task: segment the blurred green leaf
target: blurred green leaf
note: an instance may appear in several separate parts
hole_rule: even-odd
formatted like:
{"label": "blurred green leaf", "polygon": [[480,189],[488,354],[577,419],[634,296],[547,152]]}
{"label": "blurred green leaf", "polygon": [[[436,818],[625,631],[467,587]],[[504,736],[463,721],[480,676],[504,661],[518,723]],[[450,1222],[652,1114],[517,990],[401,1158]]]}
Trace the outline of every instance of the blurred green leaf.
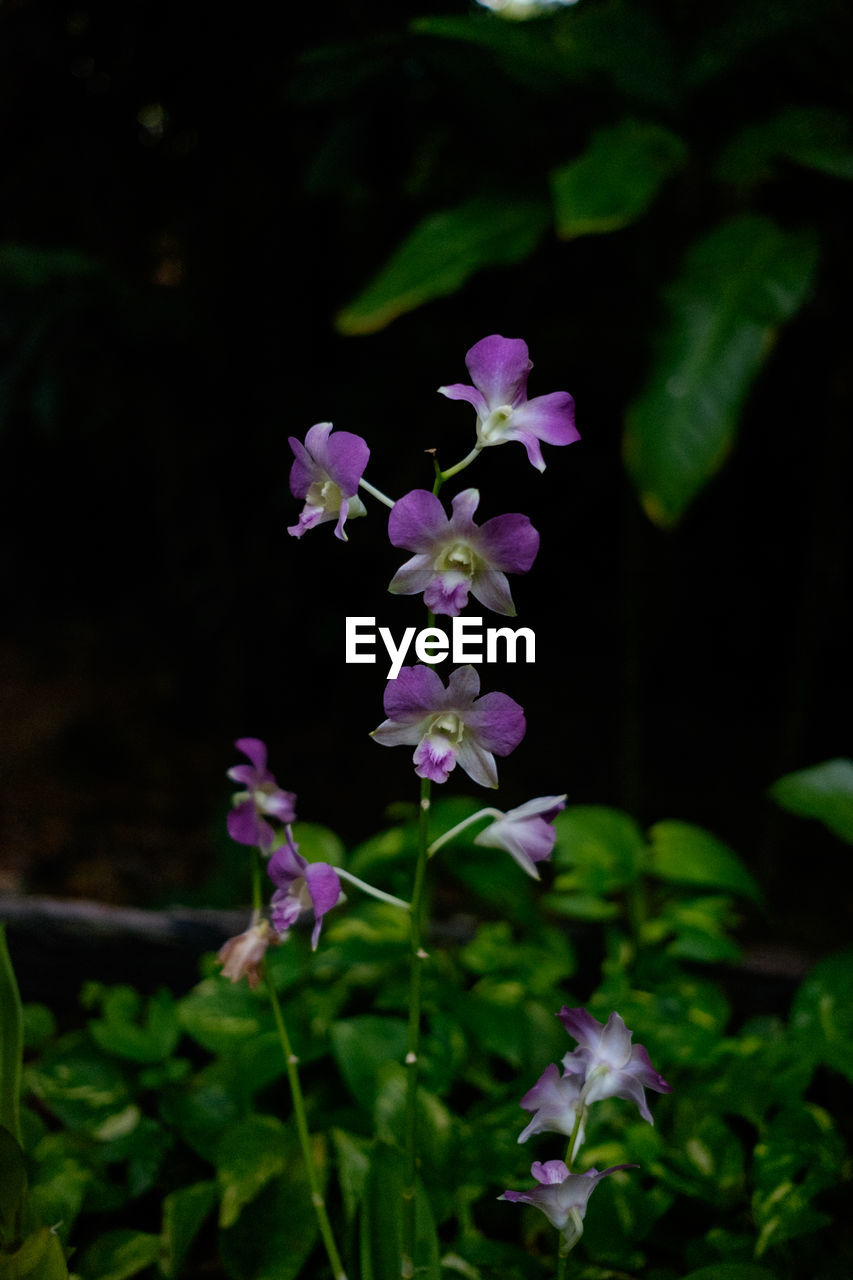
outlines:
{"label": "blurred green leaf", "polygon": [[760,1256],[770,1247],[818,1229],[831,1221],[828,1215],[814,1208],[811,1202],[819,1192],[838,1181],[844,1146],[828,1114],[819,1107],[805,1105],[788,1107],[773,1118],[756,1147],[754,1155],[756,1191],[753,1196],[753,1213],[760,1232],[755,1255]]}
{"label": "blurred green leaf", "polygon": [[232,983],[217,976],[203,980],[179,1002],[178,1011],[180,1024],[189,1035],[212,1053],[226,1053],[265,1030],[272,1020],[265,1003],[250,990],[247,983]]}
{"label": "blurred green leaf", "polygon": [[744,183],[765,180],[773,175],[773,161],[780,157],[845,180],[853,178],[853,141],[850,137],[850,121],[842,114],[826,107],[788,107],[768,120],[744,130],[729,142],[717,162],[716,174],[725,181]]}
{"label": "blurred green leaf", "polygon": [[[63,1249],[58,1237],[47,1227],[43,1227],[29,1234],[13,1254],[0,1253],[0,1280],[67,1280],[68,1272]],[[103,1280],[102,1276],[92,1276],[90,1280]]]}
{"label": "blurred green leaf", "polygon": [[0,1125],[0,1247],[10,1241],[14,1241],[19,1231],[27,1182],[24,1154],[20,1145],[6,1127]]}
{"label": "blurred green leaf", "polygon": [[367,287],[336,319],[337,330],[346,335],[369,334],[382,329],[397,317],[432,300],[454,293],[476,272],[485,267],[517,263],[531,254],[546,230],[549,218],[546,202],[510,196],[499,197],[476,196],[465,203],[428,216],[409,235]]}
{"label": "blurred green leaf", "polygon": [[681,1280],[777,1280],[775,1274],[760,1266],[751,1263],[731,1262],[729,1263],[716,1263],[711,1266],[705,1266],[691,1272]]}
{"label": "blurred green leaf", "polygon": [[[220,1256],[227,1275],[235,1280],[294,1280],[302,1271],[316,1243],[318,1228],[300,1148],[294,1135],[289,1133],[285,1151],[286,1167],[243,1211],[234,1227],[220,1233]],[[324,1143],[317,1137],[313,1140],[313,1156],[321,1186],[325,1186],[327,1171]]]}
{"label": "blurred green leaf", "polygon": [[336,1155],[335,1164],[347,1220],[352,1221],[355,1216],[366,1186],[370,1162],[368,1140],[335,1128],[331,1133]]}
{"label": "blurred green leaf", "polygon": [[75,1267],[86,1280],[126,1280],[151,1266],[158,1258],[160,1250],[160,1236],[127,1229],[116,1229],[102,1234],[83,1254],[79,1259],[75,1258]]}
{"label": "blurred green leaf", "polygon": [[19,1106],[23,1030],[23,1014],[18,986],[6,941],[5,925],[0,925],[0,1123],[19,1144],[21,1137]]}
{"label": "blurred green leaf", "polygon": [[162,1247],[160,1262],[160,1269],[167,1280],[176,1280],[181,1274],[189,1251],[204,1221],[212,1210],[217,1198],[217,1187],[214,1181],[206,1181],[182,1187],[166,1196],[163,1201]]}
{"label": "blurred green leaf", "polygon": [[272,1178],[283,1172],[286,1161],[285,1128],[277,1118],[266,1115],[252,1115],[235,1121],[224,1131],[217,1146],[215,1160],[217,1176],[222,1192],[218,1222],[223,1229],[233,1227],[245,1205],[253,1201]]}
{"label": "blurred green leaf", "polygon": [[161,1062],[172,1054],[180,1033],[174,997],[167,991],[161,990],[144,1002],[133,988],[124,985],[100,988],[97,997],[102,1007],[102,1018],[89,1021],[88,1029],[98,1046],[108,1053],[140,1063],[152,1063]]}
{"label": "blurred green leaf", "polygon": [[556,838],[553,861],[558,877],[555,887],[560,890],[575,889],[581,893],[596,896],[619,890],[634,882],[640,873],[646,852],[646,842],[641,830],[634,820],[621,811],[603,806],[574,805],[557,814],[554,823]]}
{"label": "blurred green leaf", "polygon": [[[39,1062],[28,1068],[27,1077],[29,1085],[44,1104],[73,1132],[83,1132],[96,1137],[101,1129],[117,1117],[132,1119],[134,1114],[138,1119],[138,1110],[128,1111],[133,1105],[127,1078],[118,1064],[102,1056],[81,1033],[72,1033],[55,1043]],[[109,1138],[109,1127],[104,1136]]]}
{"label": "blurred green leaf", "polygon": [[810,290],[817,259],[817,246],[811,235],[785,232],[763,217],[745,214],[716,228],[689,250],[679,281],[668,291],[667,316],[647,384],[628,410],[624,443],[625,462],[646,513],[653,522],[664,527],[674,525],[710,478],[718,471],[732,445],[741,408],[768,353],[777,328],[798,310]]}
{"label": "blurred green leaf", "polygon": [[818,819],[836,835],[849,843],[853,843],[853,760],[838,758],[786,775],[773,784],[769,793],[780,806],[800,816]]}
{"label": "blurred green leaf", "polygon": [[734,852],[709,832],[691,824],[674,820],[657,823],[649,832],[651,848],[648,867],[650,874],[668,882],[727,890],[759,902],[762,894],[757,883]]}
{"label": "blurred green leaf", "polygon": [[67,278],[98,273],[101,269],[96,261],[74,250],[46,249],[20,245],[8,244],[0,247],[0,277],[12,283],[32,287],[36,287]]}
{"label": "blurred green leaf", "polygon": [[550,176],[557,236],[564,239],[613,231],[632,223],[648,209],[667,177],[686,160],[687,150],[681,138],[660,125],[626,119],[613,126],[597,130],[584,151],[572,161],[551,171]]}
{"label": "blurred green leaf", "polygon": [[342,866],[345,862],[345,847],[339,836],[328,827],[315,823],[299,821],[293,824],[293,834],[301,855],[311,862],[323,861],[335,866]]}
{"label": "blurred green leaf", "polygon": [[812,1062],[821,1062],[835,1069],[853,1083],[853,951],[828,957],[820,962],[802,983],[795,996],[790,1014],[790,1025],[801,1046]]}
{"label": "blurred green leaf", "polygon": [[331,1027],[331,1039],[333,1054],[342,1076],[354,1097],[367,1109],[372,1110],[376,1100],[379,1068],[389,1061],[402,1062],[406,1053],[407,1037],[407,1024],[401,1020],[369,1014],[340,1020]]}
{"label": "blurred green leaf", "polygon": [[[403,1240],[403,1193],[406,1182],[406,1158],[403,1152],[385,1143],[377,1142],[371,1151],[370,1166],[362,1209],[361,1246],[360,1250],[361,1280],[388,1280],[399,1275]],[[427,1280],[440,1280],[439,1248],[435,1225],[429,1203],[423,1188],[418,1185],[415,1199],[415,1275]]]}

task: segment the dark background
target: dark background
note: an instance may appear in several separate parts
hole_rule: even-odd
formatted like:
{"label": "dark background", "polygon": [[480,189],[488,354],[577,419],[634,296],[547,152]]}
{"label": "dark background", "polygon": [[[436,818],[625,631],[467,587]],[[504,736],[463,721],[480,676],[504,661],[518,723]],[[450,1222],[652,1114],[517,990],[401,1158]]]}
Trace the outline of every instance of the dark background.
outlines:
{"label": "dark background", "polygon": [[[439,384],[465,380],[464,352],[486,333],[525,337],[535,363],[530,392],[572,391],[583,441],[567,449],[545,448],[547,472],[536,474],[517,445],[487,451],[464,479],[482,490],[480,517],[524,510],[543,535],[535,570],[513,586],[520,622],[537,631],[537,667],[482,668],[484,688],[503,688],[526,706],[529,736],[501,769],[501,804],[566,790],[571,801],[627,807],[644,825],[669,816],[705,825],[736,848],[768,889],[768,909],[748,922],[753,934],[819,953],[850,938],[849,852],[816,825],[779,813],[765,791],[782,773],[850,752],[850,183],[784,166],[762,192],[763,207],[788,224],[817,223],[823,252],[808,302],[782,331],[750,395],[733,455],[673,531],[649,524],[624,473],[620,450],[625,408],[642,383],[661,292],[688,242],[737,201],[703,182],[705,160],[733,125],[791,101],[849,107],[850,19],[843,6],[818,5],[813,21],[759,39],[671,119],[691,140],[695,162],[646,217],[620,233],[560,243],[550,235],[522,265],[480,272],[456,296],[426,304],[370,337],[342,337],[333,322],[418,218],[470,193],[470,167],[508,191],[574,150],[611,110],[614,91],[603,77],[572,91],[514,84],[481,48],[414,35],[408,23],[420,14],[469,14],[465,3],[332,3],[287,11],[255,4],[218,15],[199,3],[70,4],[17,0],[0,13],[4,193],[0,208],[0,588],[4,605],[0,647],[0,851],[3,888],[145,906],[193,900],[222,857],[234,737],[266,737],[278,781],[299,795],[299,814],[357,840],[381,827],[388,803],[415,797],[409,752],[380,749],[366,735],[382,718],[383,666],[344,666],[344,616],[368,613],[397,634],[423,618],[418,603],[382,595],[402,556],[386,543],[384,510],[374,504],[342,547],[328,524],[294,541],[288,438],[320,420],[365,435],[373,452],[367,477],[394,496],[431,482],[430,447],[449,466],[472,446],[473,412],[436,395]],[[738,6],[650,5],[678,48],[737,15]],[[458,770],[448,788],[476,790]]]}

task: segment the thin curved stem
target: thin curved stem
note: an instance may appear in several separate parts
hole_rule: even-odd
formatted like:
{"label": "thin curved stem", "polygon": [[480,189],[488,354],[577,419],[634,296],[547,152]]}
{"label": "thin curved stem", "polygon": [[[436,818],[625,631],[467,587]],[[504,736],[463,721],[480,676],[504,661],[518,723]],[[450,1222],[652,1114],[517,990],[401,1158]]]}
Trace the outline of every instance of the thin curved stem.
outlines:
{"label": "thin curved stem", "polygon": [[341,867],[335,867],[335,871],[340,878],[349,882],[367,894],[377,899],[398,907],[408,912],[411,908],[410,903],[377,888],[360,879]]}
{"label": "thin curved stem", "polygon": [[389,508],[393,509],[395,502],[367,481],[362,477],[359,481],[359,487],[363,489],[379,501]]}
{"label": "thin curved stem", "polygon": [[298,1135],[306,1168],[312,1204],[317,1218],[319,1230],[331,1267],[334,1280],[348,1280],[337,1248],[325,1205],[325,1201],[315,1166],[303,1095],[297,1069],[298,1059],[294,1053],[286,1029],[278,996],[271,981],[265,963],[264,968],[265,980],[286,1065]]}
{"label": "thin curved stem", "polygon": [[486,807],[458,823],[429,845],[426,855],[430,858],[443,846],[473,823],[485,817],[491,817],[499,819],[504,817],[504,813],[494,808]]}
{"label": "thin curved stem", "polygon": [[401,1280],[410,1280],[414,1273],[415,1221],[415,1202],[418,1164],[417,1155],[417,1099],[423,963],[428,957],[422,946],[424,892],[427,857],[428,828],[431,788],[430,780],[421,779],[418,849],[410,913],[410,943],[411,947],[408,1026],[406,1063],[406,1177],[403,1194],[403,1250],[401,1262]]}

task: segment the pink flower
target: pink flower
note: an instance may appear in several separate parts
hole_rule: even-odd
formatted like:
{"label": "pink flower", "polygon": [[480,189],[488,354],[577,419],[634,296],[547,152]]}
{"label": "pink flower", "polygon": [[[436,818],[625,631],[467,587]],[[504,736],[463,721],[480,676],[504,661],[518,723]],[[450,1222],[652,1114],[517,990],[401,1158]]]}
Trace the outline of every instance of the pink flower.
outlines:
{"label": "pink flower", "polygon": [[316,950],[325,913],[337,904],[341,896],[340,880],[333,867],[325,863],[309,863],[300,855],[288,829],[286,843],[274,852],[267,866],[267,871],[276,888],[271,900],[273,926],[280,935],[286,934],[303,910],[310,909],[314,912],[315,922],[312,934],[312,949]]}
{"label": "pink flower", "polygon": [[531,367],[527,345],[523,340],[491,335],[474,345],[466,354],[466,364],[474,385],[456,384],[440,387],[439,392],[451,399],[468,401],[476,409],[478,446],[482,448],[517,439],[524,445],[530,462],[541,473],[545,468],[539,441],[565,446],[581,438],[574,425],[574,401],[568,392],[560,391],[528,400],[526,386]]}
{"label": "pink flower", "polygon": [[476,835],[474,843],[481,846],[505,849],[532,878],[540,879],[536,864],[551,857],[556,837],[553,822],[558,812],[565,808],[566,795],[541,797],[530,801],[506,813]]}
{"label": "pink flower", "polygon": [[582,1174],[571,1174],[563,1160],[553,1160],[542,1163],[534,1162],[530,1171],[540,1185],[527,1192],[507,1191],[497,1198],[513,1202],[530,1204],[541,1210],[562,1236],[561,1254],[566,1254],[577,1242],[583,1232],[583,1221],[590,1195],[602,1179],[618,1170],[638,1166],[632,1165],[613,1166],[601,1172],[591,1169]]}
{"label": "pink flower", "polygon": [[352,433],[341,431],[332,435],[332,423],[319,423],[310,428],[303,443],[293,437],[288,440],[295,456],[290,475],[291,494],[306,501],[297,523],[287,529],[290,535],[300,538],[306,530],[326,521],[336,520],[335,535],[341,540],[347,541],[344,526],[347,518],[365,514],[365,507],[357,496],[358,487],[369,459],[370,451],[364,439]]}
{"label": "pink flower", "polygon": [[260,979],[260,966],[264,959],[268,946],[277,944],[278,938],[273,934],[267,921],[261,921],[253,925],[242,934],[228,940],[218,951],[218,960],[223,966],[223,975],[235,983],[245,976],[251,988],[256,988]]}
{"label": "pink flower", "polygon": [[643,1118],[653,1125],[644,1090],[648,1088],[661,1093],[670,1093],[671,1087],[652,1066],[646,1049],[640,1045],[631,1045],[632,1036],[618,1012],[612,1013],[604,1026],[582,1008],[570,1009],[564,1006],[557,1015],[567,1031],[579,1042],[579,1047],[563,1057],[564,1074],[582,1077],[584,1101],[587,1105],[608,1097],[618,1097],[635,1102]]}
{"label": "pink flower", "polygon": [[265,853],[269,852],[275,840],[275,832],[264,816],[272,817],[284,823],[295,821],[295,795],[279,788],[274,776],[267,768],[267,747],[261,740],[254,738],[240,738],[234,744],[251,761],[250,765],[238,765],[228,770],[228,777],[246,788],[233,797],[234,807],[226,818],[229,835],[237,842],[258,847]]}

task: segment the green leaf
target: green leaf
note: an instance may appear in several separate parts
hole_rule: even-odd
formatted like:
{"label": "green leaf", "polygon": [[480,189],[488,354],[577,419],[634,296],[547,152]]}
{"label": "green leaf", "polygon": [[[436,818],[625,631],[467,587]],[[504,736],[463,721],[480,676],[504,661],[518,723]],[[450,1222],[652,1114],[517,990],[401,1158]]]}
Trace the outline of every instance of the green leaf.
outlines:
{"label": "green leaf", "polygon": [[[234,1227],[220,1233],[220,1255],[227,1275],[234,1280],[293,1280],[301,1274],[317,1240],[318,1228],[300,1149],[292,1134],[286,1148],[286,1167],[242,1213]],[[325,1184],[326,1167],[322,1142],[314,1138],[314,1157],[321,1185]]]}
{"label": "green leaf", "polygon": [[218,1143],[215,1159],[218,1179],[222,1192],[218,1224],[225,1229],[232,1227],[247,1204],[254,1200],[268,1183],[285,1169],[287,1149],[285,1128],[277,1118],[265,1115],[251,1115],[229,1126]]}
{"label": "green leaf", "polygon": [[837,1070],[853,1083],[853,1003],[850,998],[853,987],[853,951],[823,959],[802,983],[795,996],[790,1014],[790,1025],[802,1048],[812,1062],[821,1062]]}
{"label": "green leaf", "polygon": [[100,990],[98,997],[102,1004],[102,1018],[90,1021],[88,1029],[94,1041],[106,1052],[135,1062],[149,1064],[163,1061],[172,1055],[180,1033],[174,998],[167,990],[161,990],[144,1003],[133,988],[125,986],[114,986]]}
{"label": "green leaf", "polygon": [[5,925],[0,925],[0,1123],[20,1144],[21,1136],[19,1106],[21,1079],[22,1032],[22,1008],[17,982],[6,942]]}
{"label": "green leaf", "polygon": [[28,1082],[39,1098],[70,1130],[109,1140],[113,1125],[132,1127],[140,1114],[131,1099],[127,1080],[121,1067],[112,1060],[102,1057],[84,1036],[74,1033],[57,1042],[36,1065],[28,1069]]}
{"label": "green leaf", "polygon": [[558,814],[554,821],[556,840],[553,863],[559,875],[555,887],[562,891],[572,889],[586,895],[599,896],[621,889],[634,882],[641,871],[647,844],[638,825],[624,812],[603,806],[573,805]]}
{"label": "green leaf", "polygon": [[755,1254],[760,1257],[769,1247],[811,1232],[829,1224],[831,1220],[828,1215],[814,1208],[811,1202],[818,1193],[836,1183],[842,1175],[844,1144],[835,1130],[830,1116],[818,1106],[805,1105],[791,1107],[775,1115],[755,1149],[754,1162],[756,1190],[752,1202],[753,1214],[760,1233]]}
{"label": "green leaf", "polygon": [[331,1028],[332,1051],[342,1076],[355,1099],[369,1110],[373,1109],[377,1097],[379,1067],[390,1061],[402,1062],[406,1053],[407,1041],[407,1027],[405,1022],[392,1018],[369,1014],[348,1019],[338,1020]]}
{"label": "green leaf", "polygon": [[160,1260],[160,1269],[167,1280],[177,1280],[181,1273],[189,1251],[203,1223],[215,1204],[217,1195],[217,1183],[206,1181],[180,1188],[166,1196],[163,1201],[162,1249]]}
{"label": "green leaf", "polygon": [[691,824],[674,820],[659,822],[648,831],[651,845],[649,872],[660,879],[672,883],[727,890],[759,902],[762,895],[757,883],[734,852],[709,832]]}
{"label": "green leaf", "polygon": [[746,129],[731,141],[721,155],[716,167],[717,176],[725,181],[745,183],[764,180],[773,176],[773,161],[779,157],[842,179],[853,179],[853,142],[850,138],[850,121],[841,113],[822,107],[791,107],[783,110],[770,119]]}
{"label": "green leaf", "polygon": [[26,1168],[23,1149],[7,1128],[0,1126],[0,1247],[15,1239],[19,1233],[27,1184]]}
{"label": "green leaf", "polygon": [[667,177],[686,160],[687,150],[680,138],[662,126],[626,119],[613,126],[595,131],[585,151],[571,162],[552,171],[550,177],[557,235],[565,239],[617,230],[636,220],[648,209]]}
{"label": "green leaf", "polygon": [[681,1280],[776,1280],[775,1274],[760,1266],[749,1263],[734,1262],[732,1263],[716,1263],[711,1266],[705,1266],[691,1272]]}
{"label": "green leaf", "polygon": [[[67,1280],[68,1272],[63,1249],[59,1238],[47,1227],[43,1227],[27,1236],[15,1254],[0,1253],[0,1280]],[[101,1277],[92,1276],[91,1280],[101,1280]],[[86,1280],[91,1279],[87,1273]]]}
{"label": "green leaf", "polygon": [[781,807],[800,816],[818,819],[836,835],[849,843],[853,843],[853,760],[839,758],[802,770],[785,775],[770,788],[770,794]]}
{"label": "green leaf", "polygon": [[661,526],[674,525],[703,487],[720,468],[733,443],[739,414],[755,379],[768,354],[778,326],[798,311],[812,284],[818,249],[811,235],[785,232],[764,217],[744,215],[719,226],[690,249],[678,282],[668,291],[666,319],[646,386],[628,410],[624,443],[624,461],[649,519]]}
{"label": "green leaf", "polygon": [[160,1250],[160,1236],[127,1229],[117,1229],[103,1234],[87,1249],[78,1261],[75,1257],[76,1268],[86,1280],[126,1280],[149,1267],[157,1260]]}
{"label": "green leaf", "polygon": [[365,1189],[370,1163],[368,1149],[369,1145],[365,1139],[347,1133],[340,1129],[332,1129],[331,1136],[335,1149],[337,1176],[342,1195],[347,1221],[353,1221]]}
{"label": "green leaf", "polygon": [[337,316],[336,327],[346,336],[377,332],[399,316],[430,301],[457,292],[472,274],[486,267],[516,263],[531,255],[549,223],[547,205],[542,201],[519,198],[478,196],[462,204],[428,216],[413,230],[361,294]]}
{"label": "green leaf", "polygon": [[342,866],[345,862],[345,847],[339,836],[330,828],[316,823],[300,821],[293,825],[294,838],[299,848],[299,853],[310,862],[322,861],[335,866]]}
{"label": "green leaf", "polygon": [[[361,1264],[361,1280],[388,1280],[399,1275],[403,1241],[403,1193],[406,1182],[406,1159],[404,1153],[384,1143],[376,1143],[372,1151],[370,1169],[363,1203],[360,1258]],[[418,1185],[415,1198],[415,1275],[424,1280],[440,1280],[439,1248],[434,1220],[425,1192]]]}
{"label": "green leaf", "polygon": [[194,1039],[212,1053],[227,1053],[264,1031],[272,1019],[260,996],[250,990],[247,983],[231,983],[218,975],[204,980],[179,1002],[178,1014],[181,1026]]}

